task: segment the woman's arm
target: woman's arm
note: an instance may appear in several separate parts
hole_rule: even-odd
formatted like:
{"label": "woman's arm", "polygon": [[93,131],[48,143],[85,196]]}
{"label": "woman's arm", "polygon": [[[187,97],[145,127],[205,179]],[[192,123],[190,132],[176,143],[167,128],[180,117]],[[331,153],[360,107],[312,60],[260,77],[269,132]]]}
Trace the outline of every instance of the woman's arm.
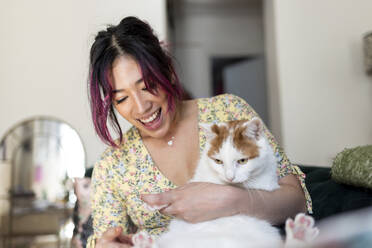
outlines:
{"label": "woman's arm", "polygon": [[191,183],[173,190],[159,194],[142,195],[143,200],[152,206],[166,206],[160,211],[164,214],[171,215],[189,222],[195,223],[213,219],[220,217],[229,216],[237,214],[244,214],[264,219],[269,221],[273,224],[279,224],[284,222],[286,218],[293,217],[297,212],[306,212],[306,203],[303,191],[296,177],[291,174],[279,180],[280,189],[271,192],[259,190],[247,190],[231,186],[200,182]]}
{"label": "woman's arm", "polygon": [[297,213],[302,212],[306,213],[306,201],[304,193],[296,176],[291,174],[279,180],[280,189],[270,192],[259,190],[246,190],[240,189],[240,192],[236,192],[237,196],[237,200],[236,205],[239,213],[250,215],[270,221],[273,224],[283,224],[288,217],[294,217]]}
{"label": "woman's arm", "polygon": [[109,149],[102,155],[101,160],[96,164],[93,171],[91,187],[92,189],[92,197],[91,201],[92,205],[92,213],[94,234],[88,238],[87,247],[91,248],[98,247],[117,247],[114,245],[122,244],[123,237],[128,234],[130,229],[124,200],[120,195],[118,191],[118,183],[120,178],[113,167],[114,159],[113,159]]}

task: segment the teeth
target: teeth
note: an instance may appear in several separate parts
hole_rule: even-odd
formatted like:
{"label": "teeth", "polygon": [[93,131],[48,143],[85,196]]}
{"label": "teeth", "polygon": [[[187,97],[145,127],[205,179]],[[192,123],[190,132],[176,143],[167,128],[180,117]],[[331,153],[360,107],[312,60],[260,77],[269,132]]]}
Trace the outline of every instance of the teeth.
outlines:
{"label": "teeth", "polygon": [[144,123],[148,123],[154,120],[158,115],[160,111],[159,110],[157,111],[152,115],[148,118],[146,119],[140,119],[140,121]]}

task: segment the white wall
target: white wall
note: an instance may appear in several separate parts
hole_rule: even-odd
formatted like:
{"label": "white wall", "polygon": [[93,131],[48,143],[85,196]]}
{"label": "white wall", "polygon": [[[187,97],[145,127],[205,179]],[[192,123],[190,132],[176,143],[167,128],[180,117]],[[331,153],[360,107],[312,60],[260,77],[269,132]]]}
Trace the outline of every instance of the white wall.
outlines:
{"label": "white wall", "polygon": [[272,105],[272,108],[279,108],[281,117],[272,115],[279,123],[283,145],[288,155],[293,162],[326,166],[330,166],[332,158],[345,147],[350,147],[372,143],[372,78],[365,74],[363,64],[363,56],[362,35],[372,29],[372,1],[368,0],[351,1],[347,0],[318,0],[308,1],[286,0],[266,0],[265,5],[266,12],[265,16],[267,31],[271,29],[270,33],[266,35],[272,37],[267,42],[269,62],[269,78],[272,90],[276,87],[278,91],[278,106]]}
{"label": "white wall", "polygon": [[166,15],[165,0],[105,0],[66,0],[62,1],[40,0],[6,0],[1,2],[0,15],[0,119],[0,137],[14,124],[26,118],[36,115],[49,115],[64,120],[75,128],[82,137],[87,153],[87,165],[92,165],[99,156],[104,147],[94,132],[87,99],[87,77],[89,48],[97,31],[105,28],[106,24],[116,24],[124,17],[128,15],[135,15],[148,21],[158,34],[160,39],[164,39],[166,34]]}

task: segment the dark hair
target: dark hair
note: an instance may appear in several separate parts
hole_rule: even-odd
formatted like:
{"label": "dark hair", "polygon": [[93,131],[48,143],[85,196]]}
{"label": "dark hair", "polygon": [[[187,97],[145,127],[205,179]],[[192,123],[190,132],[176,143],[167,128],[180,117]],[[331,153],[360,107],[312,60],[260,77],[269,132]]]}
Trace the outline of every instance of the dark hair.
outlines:
{"label": "dark hair", "polygon": [[115,147],[119,146],[114,141],[107,127],[108,120],[119,137],[120,143],[122,142],[123,134],[114,111],[113,102],[113,89],[110,80],[110,73],[114,60],[122,55],[131,56],[138,63],[141,69],[144,82],[150,93],[156,95],[158,89],[163,90],[167,96],[168,106],[168,111],[174,111],[177,103],[182,97],[182,89],[173,66],[172,60],[169,54],[163,50],[159,41],[149,24],[135,17],[126,17],[116,26],[108,26],[106,30],[98,32],[90,51],[89,94],[92,117],[96,131],[99,136],[105,143]]}

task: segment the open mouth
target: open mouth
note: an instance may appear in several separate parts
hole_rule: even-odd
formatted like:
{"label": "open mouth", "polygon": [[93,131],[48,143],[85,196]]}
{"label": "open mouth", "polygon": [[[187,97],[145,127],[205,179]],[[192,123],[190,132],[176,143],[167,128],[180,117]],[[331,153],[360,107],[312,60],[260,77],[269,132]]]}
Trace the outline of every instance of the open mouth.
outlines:
{"label": "open mouth", "polygon": [[150,127],[157,123],[159,121],[161,114],[161,108],[158,108],[160,109],[155,112],[149,117],[145,119],[138,119],[138,121],[142,123],[144,125],[148,127]]}

